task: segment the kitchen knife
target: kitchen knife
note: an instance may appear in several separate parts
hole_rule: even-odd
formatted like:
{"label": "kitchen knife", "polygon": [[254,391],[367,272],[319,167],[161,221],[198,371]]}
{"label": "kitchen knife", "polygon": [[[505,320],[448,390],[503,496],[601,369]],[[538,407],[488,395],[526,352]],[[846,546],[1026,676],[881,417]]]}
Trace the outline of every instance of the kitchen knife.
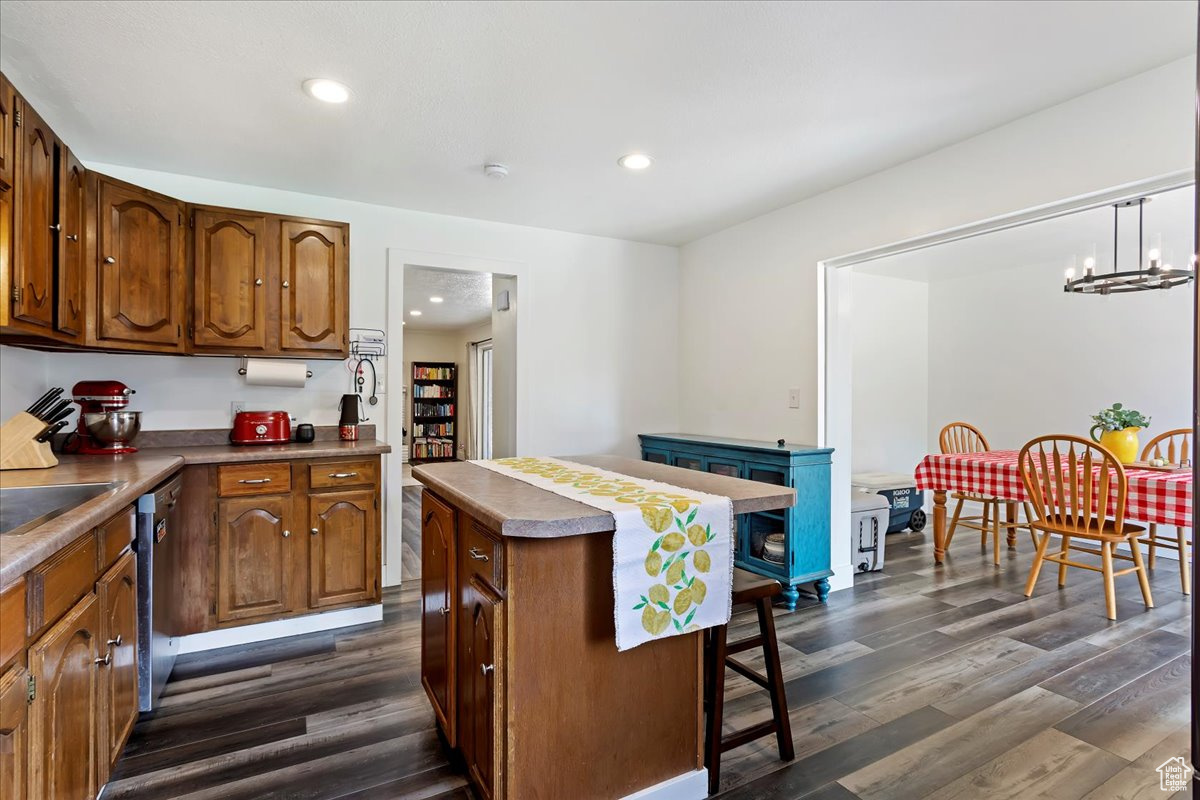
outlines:
{"label": "kitchen knife", "polygon": [[49,423],[54,420],[63,418],[61,413],[71,409],[71,400],[62,400],[49,409],[44,411],[37,415],[41,419],[45,422]]}
{"label": "kitchen knife", "polygon": [[43,395],[26,409],[26,412],[32,414],[39,406],[53,398],[55,390],[52,388]]}
{"label": "kitchen knife", "polygon": [[68,424],[68,421],[64,419],[48,428],[36,437],[36,442],[46,442],[52,439],[52,437]]}
{"label": "kitchen knife", "polygon": [[52,389],[36,403],[28,409],[28,413],[42,419],[43,414],[55,404],[55,400],[62,394],[63,390],[60,386]]}
{"label": "kitchen knife", "polygon": [[73,408],[67,407],[69,408],[64,409],[57,414],[53,415],[48,415],[44,421],[49,426],[55,425],[59,422],[64,420],[73,412]]}

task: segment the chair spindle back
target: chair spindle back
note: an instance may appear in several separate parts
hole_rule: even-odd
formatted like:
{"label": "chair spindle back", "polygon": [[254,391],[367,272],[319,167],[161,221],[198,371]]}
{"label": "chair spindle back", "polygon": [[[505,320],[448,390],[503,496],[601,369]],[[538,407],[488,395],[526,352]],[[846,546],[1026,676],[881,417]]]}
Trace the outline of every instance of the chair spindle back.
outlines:
{"label": "chair spindle back", "polygon": [[1150,441],[1142,451],[1141,460],[1145,461],[1155,458],[1163,458],[1168,464],[1177,465],[1193,457],[1193,431],[1188,428],[1180,428],[1162,433]]}
{"label": "chair spindle back", "polygon": [[1086,439],[1064,434],[1037,437],[1026,444],[1019,453],[1018,462],[1028,498],[1039,520],[1051,525],[1078,528],[1082,534],[1103,532],[1106,517],[1114,521],[1110,532],[1121,535],[1124,524],[1127,494],[1127,478],[1121,463],[1110,451]]}
{"label": "chair spindle back", "polygon": [[980,430],[971,424],[964,422],[952,422],[944,427],[939,434],[939,443],[942,454],[956,454],[978,452],[986,452],[990,450],[989,444]]}

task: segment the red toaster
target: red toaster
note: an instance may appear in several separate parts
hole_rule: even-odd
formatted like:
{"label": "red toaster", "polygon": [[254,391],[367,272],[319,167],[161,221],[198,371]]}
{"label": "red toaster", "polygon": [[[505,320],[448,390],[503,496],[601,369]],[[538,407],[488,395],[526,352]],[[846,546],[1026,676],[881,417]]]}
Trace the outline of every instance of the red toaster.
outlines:
{"label": "red toaster", "polygon": [[283,411],[243,411],[236,414],[230,436],[231,443],[240,445],[261,444],[285,444],[291,441],[291,429],[289,415]]}

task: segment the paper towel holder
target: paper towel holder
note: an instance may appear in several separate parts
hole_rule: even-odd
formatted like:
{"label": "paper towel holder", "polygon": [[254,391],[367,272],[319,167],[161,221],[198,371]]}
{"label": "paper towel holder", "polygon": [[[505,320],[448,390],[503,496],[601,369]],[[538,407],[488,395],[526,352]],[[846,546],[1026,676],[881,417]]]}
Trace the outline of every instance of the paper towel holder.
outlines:
{"label": "paper towel holder", "polygon": [[[237,371],[240,376],[245,376],[247,373],[247,357],[241,357],[240,362],[241,365]],[[311,379],[313,376],[312,370],[306,370],[306,378]]]}

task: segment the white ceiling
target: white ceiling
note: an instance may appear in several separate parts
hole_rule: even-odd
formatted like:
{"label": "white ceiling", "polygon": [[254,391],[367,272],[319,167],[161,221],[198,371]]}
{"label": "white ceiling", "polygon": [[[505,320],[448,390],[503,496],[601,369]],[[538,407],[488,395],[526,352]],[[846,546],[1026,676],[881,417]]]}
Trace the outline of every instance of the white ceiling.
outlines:
{"label": "white ceiling", "polygon": [[[452,330],[483,324],[491,319],[492,275],[488,273],[446,270],[406,265],[404,269],[404,286],[405,330]],[[434,296],[444,298],[442,303],[432,303],[429,298]],[[410,316],[409,312],[414,309],[423,312],[419,317]]]}
{"label": "white ceiling", "polygon": [[[3,0],[0,4],[0,66],[85,160],[121,164],[463,216],[675,245],[899,163],[1194,51],[1195,0],[1124,0],[1116,2],[500,2],[492,3],[240,2],[62,2]],[[355,94],[345,106],[324,106],[300,93],[300,81],[318,75],[348,82]],[[619,155],[641,149],[656,161],[644,174],[616,167]],[[480,165],[492,159],[511,165],[511,176],[502,182],[483,177]]]}
{"label": "white ceiling", "polygon": [[[854,267],[855,271],[923,282],[945,281],[991,272],[1040,266],[1061,276],[1072,265],[1081,275],[1083,259],[1095,252],[1098,273],[1113,269],[1113,208],[1104,207],[885,258]],[[1144,209],[1145,250],[1158,246],[1166,262],[1174,266],[1186,266],[1190,256],[1193,233],[1194,188],[1186,187],[1153,196]],[[1130,208],[1120,210],[1120,269],[1134,269],[1137,261],[1137,210]]]}

